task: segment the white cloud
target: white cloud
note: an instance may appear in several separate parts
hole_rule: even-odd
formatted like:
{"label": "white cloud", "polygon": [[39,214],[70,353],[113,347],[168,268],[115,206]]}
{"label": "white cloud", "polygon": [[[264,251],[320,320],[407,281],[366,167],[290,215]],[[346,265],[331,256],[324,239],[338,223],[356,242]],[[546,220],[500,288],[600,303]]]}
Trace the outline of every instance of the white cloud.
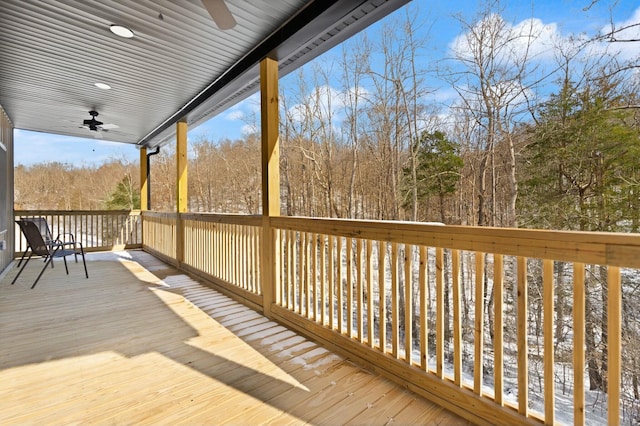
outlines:
{"label": "white cloud", "polygon": [[259,129],[254,125],[246,124],[245,125],[241,127],[240,132],[243,136],[247,136],[258,133]]}
{"label": "white cloud", "polygon": [[613,29],[610,24],[601,29],[601,35],[610,34],[615,29],[612,43],[608,40],[603,43],[610,43],[610,48],[613,53],[619,56],[620,59],[631,60],[639,57],[638,48],[639,42],[626,42],[622,40],[640,40],[640,6],[632,15],[629,19],[619,22],[613,23]]}
{"label": "white cloud", "polygon": [[426,100],[431,101],[439,103],[449,103],[450,101],[459,99],[459,95],[455,89],[447,86],[448,87],[441,87],[434,91],[433,93],[429,94]]}
{"label": "white cloud", "polygon": [[529,51],[527,55],[531,58],[542,59],[550,59],[553,55],[553,47],[563,40],[556,23],[544,24],[540,19],[532,18],[523,21],[516,25],[512,29],[513,33],[517,36],[514,42],[514,50],[523,53],[528,47]]}
{"label": "white cloud", "polygon": [[227,115],[226,113],[225,119],[232,121],[241,120],[245,117],[245,115],[243,111],[237,109],[230,111]]}
{"label": "white cloud", "polygon": [[306,119],[321,120],[327,122],[330,120],[337,120],[341,121],[344,115],[344,108],[347,103],[347,94],[329,86],[325,85],[316,88],[313,92],[307,95],[303,102],[296,104],[289,108],[288,113],[290,118],[297,122],[301,122]]}
{"label": "white cloud", "polygon": [[504,20],[500,15],[492,14],[471,27],[469,31],[458,36],[450,43],[449,48],[453,56],[468,61],[475,61],[479,56],[480,49],[484,48],[485,52],[494,47],[496,54],[496,60],[505,65],[520,63],[524,59],[544,60],[553,58],[553,47],[563,40],[556,23],[547,24],[536,18],[526,19],[514,25]]}
{"label": "white cloud", "polygon": [[247,98],[237,105],[238,107],[247,108],[250,112],[255,114],[260,113],[260,92],[257,92]]}
{"label": "white cloud", "polygon": [[[562,34],[556,22],[546,23],[537,18],[530,18],[514,24],[505,21],[501,15],[493,14],[476,23],[466,32],[457,36],[449,45],[449,50],[454,57],[464,60],[474,60],[474,55],[482,42],[488,50],[490,43],[498,48],[497,59],[505,64],[514,64],[526,57],[539,63],[545,61],[553,60],[558,46],[584,46],[590,37],[597,34],[575,33]],[[638,58],[638,42],[625,42],[621,40],[640,40],[640,8],[639,6],[629,18],[603,26],[600,30],[600,35],[610,34],[615,28],[614,41],[604,36],[602,41],[590,44],[584,52],[585,56],[609,53],[621,60],[632,60]],[[484,41],[479,41],[482,35]]]}

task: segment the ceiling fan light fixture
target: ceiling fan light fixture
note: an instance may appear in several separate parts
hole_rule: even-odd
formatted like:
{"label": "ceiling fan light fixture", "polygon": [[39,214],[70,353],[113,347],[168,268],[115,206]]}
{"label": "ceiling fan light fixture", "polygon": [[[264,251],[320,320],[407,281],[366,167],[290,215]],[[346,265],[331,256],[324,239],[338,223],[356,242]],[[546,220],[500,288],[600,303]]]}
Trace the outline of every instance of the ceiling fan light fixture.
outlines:
{"label": "ceiling fan light fixture", "polygon": [[105,83],[99,82],[94,83],[94,85],[98,88],[103,90],[107,90],[111,89],[111,86]]}
{"label": "ceiling fan light fixture", "polygon": [[118,25],[111,25],[109,29],[110,29],[110,31],[118,36],[125,38],[133,38],[134,34],[132,30],[124,26]]}

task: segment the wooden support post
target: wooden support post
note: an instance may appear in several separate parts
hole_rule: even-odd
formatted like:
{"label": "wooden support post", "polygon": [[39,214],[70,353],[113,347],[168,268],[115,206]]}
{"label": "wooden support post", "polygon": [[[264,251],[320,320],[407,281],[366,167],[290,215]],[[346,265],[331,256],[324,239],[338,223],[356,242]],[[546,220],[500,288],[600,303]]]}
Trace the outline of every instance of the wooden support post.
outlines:
{"label": "wooden support post", "polygon": [[177,226],[176,231],[176,259],[179,266],[184,260],[184,232],[183,225],[180,214],[188,211],[188,184],[187,177],[188,173],[187,146],[187,125],[186,121],[179,121],[176,125],[176,168],[177,172],[176,189],[176,205],[177,217],[176,222]]}
{"label": "wooden support post", "polygon": [[143,211],[148,210],[148,196],[147,192],[148,184],[147,179],[148,175],[147,162],[147,147],[142,147],[139,151],[139,158],[140,164],[139,168],[140,172],[140,209]]}
{"label": "wooden support post", "polygon": [[[140,150],[139,154],[140,186],[140,208],[142,212],[149,210],[148,185],[147,177],[148,179],[147,148],[143,146]],[[141,243],[144,245],[145,242],[144,227],[142,224],[143,216],[141,213],[140,220]]]}
{"label": "wooden support post", "polygon": [[275,300],[278,268],[277,262],[280,257],[276,254],[279,250],[275,234],[271,227],[269,217],[280,215],[280,187],[279,164],[279,108],[278,85],[278,61],[266,57],[260,64],[261,106],[262,202],[263,231],[261,260],[261,275],[263,298],[263,311],[265,316],[271,317],[271,304],[279,301]]}

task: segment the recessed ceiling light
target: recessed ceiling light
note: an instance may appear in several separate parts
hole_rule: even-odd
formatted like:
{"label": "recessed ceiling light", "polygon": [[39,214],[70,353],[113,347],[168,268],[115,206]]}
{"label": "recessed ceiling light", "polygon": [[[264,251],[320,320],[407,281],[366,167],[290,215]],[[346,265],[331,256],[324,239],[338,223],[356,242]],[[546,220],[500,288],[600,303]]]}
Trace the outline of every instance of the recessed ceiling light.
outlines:
{"label": "recessed ceiling light", "polygon": [[110,27],[110,31],[117,35],[121,37],[127,38],[131,38],[135,35],[134,34],[129,28],[123,26],[117,25],[111,25]]}
{"label": "recessed ceiling light", "polygon": [[107,84],[99,82],[98,82],[94,84],[96,85],[95,86],[99,88],[104,90],[108,90],[112,87]]}

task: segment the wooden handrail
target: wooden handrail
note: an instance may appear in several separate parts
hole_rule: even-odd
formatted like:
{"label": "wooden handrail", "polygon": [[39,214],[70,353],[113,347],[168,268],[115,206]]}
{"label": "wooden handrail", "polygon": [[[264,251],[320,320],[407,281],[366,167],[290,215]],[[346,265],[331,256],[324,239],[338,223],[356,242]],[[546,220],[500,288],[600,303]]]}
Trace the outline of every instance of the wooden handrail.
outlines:
{"label": "wooden handrail", "polygon": [[552,259],[558,261],[576,262],[634,268],[640,268],[640,235],[616,233],[567,231],[553,231],[533,229],[451,226],[403,222],[328,219],[293,217],[274,217],[269,220],[273,227],[285,230],[301,230],[338,236],[455,249],[506,255]]}

